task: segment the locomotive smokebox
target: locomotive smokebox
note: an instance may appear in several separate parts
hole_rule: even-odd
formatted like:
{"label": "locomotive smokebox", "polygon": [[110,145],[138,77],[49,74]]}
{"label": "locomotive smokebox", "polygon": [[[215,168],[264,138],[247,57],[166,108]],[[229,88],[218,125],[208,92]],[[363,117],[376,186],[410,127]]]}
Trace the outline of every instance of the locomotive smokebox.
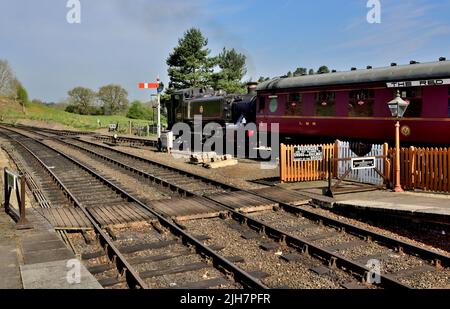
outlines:
{"label": "locomotive smokebox", "polygon": [[248,82],[247,84],[247,88],[248,94],[256,95],[256,90],[258,83],[259,82]]}

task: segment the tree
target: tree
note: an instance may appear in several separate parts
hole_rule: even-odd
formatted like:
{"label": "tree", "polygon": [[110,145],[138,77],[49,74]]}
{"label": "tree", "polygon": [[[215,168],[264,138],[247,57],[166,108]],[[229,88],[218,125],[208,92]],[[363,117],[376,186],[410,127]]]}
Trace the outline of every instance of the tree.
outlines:
{"label": "tree", "polygon": [[228,93],[245,93],[246,89],[242,79],[247,72],[246,63],[246,55],[239,53],[234,49],[228,50],[224,47],[223,50],[215,60],[221,71],[220,71],[211,75],[212,83],[214,89],[219,90],[224,90]]}
{"label": "tree", "polygon": [[137,100],[132,102],[127,114],[127,117],[133,119],[141,119],[148,120],[150,117],[150,110],[144,106],[143,105],[140,101]]}
{"label": "tree", "polygon": [[103,103],[103,107],[106,114],[116,114],[120,112],[125,111],[128,105],[128,92],[123,88],[119,85],[110,84],[105,86],[101,87],[98,92],[98,96],[99,100]]}
{"label": "tree", "polygon": [[300,67],[296,69],[293,74],[295,77],[305,75],[307,74],[307,68]]}
{"label": "tree", "polygon": [[18,101],[21,105],[22,107],[22,111],[25,112],[25,107],[28,103],[28,94],[25,88],[21,85],[20,85],[17,90],[17,97]]}
{"label": "tree", "polygon": [[200,30],[195,28],[192,28],[185,32],[183,38],[179,39],[178,45],[169,56],[166,62],[169,67],[168,72],[170,79],[169,88],[177,90],[186,88],[207,86],[211,78],[212,70],[215,63],[215,59],[208,58],[210,50],[206,48],[208,41],[202,34]]}
{"label": "tree", "polygon": [[10,95],[14,93],[16,89],[14,89],[14,84],[15,78],[11,68],[6,60],[1,60],[0,58],[0,95]]}
{"label": "tree", "polygon": [[96,95],[94,91],[88,88],[81,87],[77,87],[67,92],[69,96],[69,101],[73,108],[70,108],[71,111],[84,115],[90,114],[89,113],[92,105]]}
{"label": "tree", "polygon": [[287,77],[293,77],[293,74],[290,70],[287,74]]}
{"label": "tree", "polygon": [[330,72],[330,71],[328,67],[326,66],[322,66],[318,69],[317,74],[331,73]]}
{"label": "tree", "polygon": [[315,73],[313,69],[310,69],[308,74],[310,75],[314,75]]}

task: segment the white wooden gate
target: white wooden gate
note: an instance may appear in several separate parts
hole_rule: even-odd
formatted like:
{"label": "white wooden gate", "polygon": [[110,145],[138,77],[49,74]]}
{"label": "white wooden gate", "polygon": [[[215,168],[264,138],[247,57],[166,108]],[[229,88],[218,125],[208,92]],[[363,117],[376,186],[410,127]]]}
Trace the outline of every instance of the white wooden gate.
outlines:
{"label": "white wooden gate", "polygon": [[[373,169],[368,170],[364,170],[352,171],[348,176],[347,174],[346,180],[349,180],[362,183],[378,185],[383,185],[384,179]],[[338,151],[337,158],[354,158],[359,157],[353,153],[348,142],[338,141]],[[338,166],[337,171],[339,178],[343,177],[346,172],[351,168],[351,163],[350,159],[345,161],[338,161]],[[368,157],[383,156],[384,155],[385,147],[384,145],[377,145],[372,145],[372,151],[367,155]],[[384,159],[380,158],[376,160],[376,166],[382,173],[384,170]]]}

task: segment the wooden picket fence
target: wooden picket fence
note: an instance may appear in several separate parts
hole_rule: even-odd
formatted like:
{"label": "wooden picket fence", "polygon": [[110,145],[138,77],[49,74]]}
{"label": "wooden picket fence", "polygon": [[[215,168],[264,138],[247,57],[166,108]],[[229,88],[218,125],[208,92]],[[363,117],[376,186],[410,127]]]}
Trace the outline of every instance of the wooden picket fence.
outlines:
{"label": "wooden picket fence", "polygon": [[293,182],[310,181],[325,180],[329,177],[328,164],[329,160],[334,157],[335,149],[335,144],[311,145],[301,145],[304,146],[323,146],[323,161],[314,161],[308,162],[294,161],[294,145],[287,145],[281,144],[280,149],[280,178],[281,182]]}
{"label": "wooden picket fence", "polygon": [[[419,148],[411,147],[401,149],[400,157],[401,165],[401,183],[405,190],[420,190],[436,192],[450,193],[450,148]],[[325,180],[329,177],[328,163],[331,159],[348,155],[348,145],[338,141],[334,144],[308,145],[303,146],[323,146],[323,161],[314,161],[310,162],[294,161],[294,145],[287,145],[281,144],[280,155],[280,182],[295,182]],[[376,163],[386,175],[392,187],[394,178],[395,149],[391,148],[387,151],[386,145],[374,145],[374,149],[371,155],[375,155],[388,152],[388,161]],[[372,183],[376,184],[381,181],[369,172],[365,172],[368,174],[359,173],[359,178],[353,180],[368,183]],[[339,175],[340,166],[335,164],[333,174]]]}
{"label": "wooden picket fence", "polygon": [[[402,148],[400,153],[401,169],[401,183],[404,188],[409,190],[413,190],[417,189],[426,191],[439,192],[445,192],[450,193],[450,148],[419,148],[411,147],[409,148]],[[395,153],[394,149],[390,149],[390,156],[394,162],[395,157]]]}

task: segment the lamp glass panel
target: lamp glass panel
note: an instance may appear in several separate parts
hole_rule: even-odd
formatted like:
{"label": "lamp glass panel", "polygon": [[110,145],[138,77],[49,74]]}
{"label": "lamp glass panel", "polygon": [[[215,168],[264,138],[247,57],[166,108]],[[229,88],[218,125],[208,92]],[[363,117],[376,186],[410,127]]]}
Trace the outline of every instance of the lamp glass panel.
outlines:
{"label": "lamp glass panel", "polygon": [[388,105],[390,110],[393,117],[397,117],[399,111],[398,110],[398,105],[396,104],[390,104]]}

